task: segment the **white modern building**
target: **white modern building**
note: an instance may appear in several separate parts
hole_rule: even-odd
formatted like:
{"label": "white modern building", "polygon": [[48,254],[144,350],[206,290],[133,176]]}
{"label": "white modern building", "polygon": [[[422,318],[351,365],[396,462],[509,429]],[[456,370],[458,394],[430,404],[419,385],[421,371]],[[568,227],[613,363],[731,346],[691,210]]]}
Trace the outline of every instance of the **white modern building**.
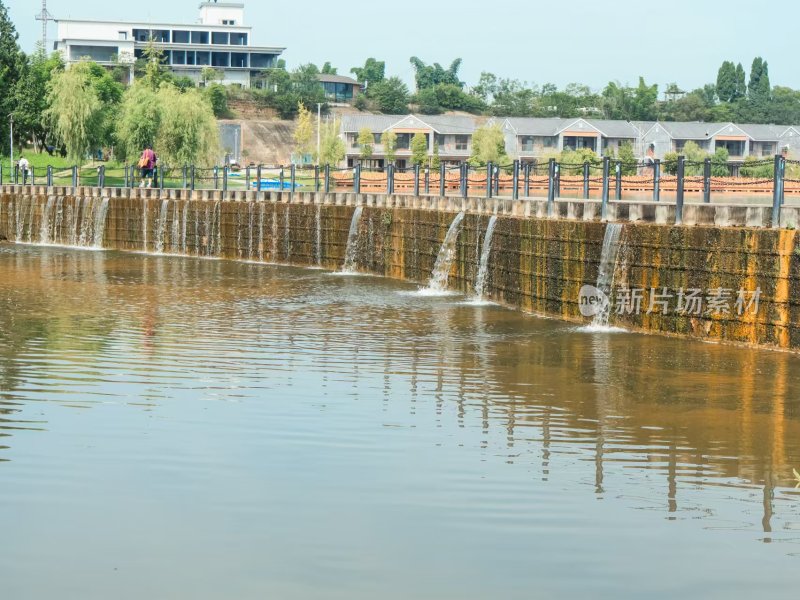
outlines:
{"label": "white modern building", "polygon": [[193,24],[185,24],[142,22],[121,22],[68,19],[57,19],[58,33],[55,49],[61,52],[67,64],[77,62],[86,57],[102,65],[111,66],[119,62],[130,64],[142,56],[143,51],[151,39],[163,50],[166,63],[176,75],[184,75],[198,81],[203,67],[212,67],[224,73],[223,83],[250,87],[251,79],[276,66],[277,59],[286,48],[252,46],[252,28],[244,25],[244,3],[212,1],[200,3],[200,20]]}

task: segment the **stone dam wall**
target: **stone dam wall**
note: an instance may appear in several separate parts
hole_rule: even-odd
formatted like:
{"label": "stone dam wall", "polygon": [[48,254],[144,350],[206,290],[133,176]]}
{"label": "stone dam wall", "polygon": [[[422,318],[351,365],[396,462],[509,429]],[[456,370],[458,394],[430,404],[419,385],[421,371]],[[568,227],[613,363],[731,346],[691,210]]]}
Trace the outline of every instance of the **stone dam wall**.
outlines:
{"label": "stone dam wall", "polygon": [[[498,216],[488,262],[486,297],[519,310],[585,324],[592,320],[581,314],[581,288],[597,283],[608,223],[565,217],[566,209],[560,206],[554,218],[539,217],[534,203],[367,195],[260,192],[203,192],[188,200],[181,191],[135,190],[100,190],[93,188],[25,188],[5,186],[0,194],[0,240],[23,243],[102,247],[109,250],[140,251],[341,269],[356,203],[363,206],[354,251],[358,270],[424,284],[431,275],[442,242],[456,213],[465,210],[448,286],[471,295],[477,277],[484,235],[492,213]],[[613,269],[615,304],[611,309],[610,324],[635,330],[800,351],[800,253],[796,230],[706,225],[680,226],[642,222],[623,222]],[[624,213],[637,212],[641,207],[626,206]]]}

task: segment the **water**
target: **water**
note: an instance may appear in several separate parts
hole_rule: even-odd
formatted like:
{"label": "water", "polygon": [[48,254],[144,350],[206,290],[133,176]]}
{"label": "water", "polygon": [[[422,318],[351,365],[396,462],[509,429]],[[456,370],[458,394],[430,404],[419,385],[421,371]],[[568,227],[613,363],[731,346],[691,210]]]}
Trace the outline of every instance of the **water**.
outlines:
{"label": "water", "polygon": [[164,199],[161,203],[155,236],[155,253],[163,253],[165,244],[166,230],[166,224],[169,206],[169,199]]}
{"label": "water", "polygon": [[333,278],[316,271],[224,261],[0,245],[0,528],[6,541],[0,554],[2,597],[17,600],[48,598],[345,598],[353,600],[387,598],[702,598],[796,598],[800,551],[800,498],[790,470],[800,466],[800,357],[654,336],[581,334],[572,325],[529,317],[493,306],[467,307],[447,298],[419,299],[397,293],[413,287],[377,278]]}
{"label": "water", "polygon": [[341,272],[345,274],[352,274],[357,272],[356,267],[356,262],[358,246],[358,238],[359,226],[363,210],[363,206],[357,206],[354,211],[349,230],[344,262]]}
{"label": "water", "polygon": [[316,208],[315,224],[316,230],[316,236],[315,257],[317,267],[322,267],[322,205],[318,204]]}
{"label": "water", "polygon": [[457,240],[465,213],[459,212],[451,223],[440,248],[428,286],[420,291],[425,295],[440,295],[448,293],[447,285],[452,264],[455,257]]}
{"label": "water", "polygon": [[494,215],[490,217],[484,237],[482,250],[480,255],[479,270],[476,277],[475,290],[475,299],[479,302],[483,302],[486,291],[489,258],[491,253],[491,246],[493,235],[497,220],[497,216]]}
{"label": "water", "polygon": [[596,288],[604,294],[606,299],[600,311],[594,316],[591,326],[595,331],[608,327],[611,310],[611,300],[613,293],[613,287],[620,245],[620,238],[622,230],[622,223],[606,223]]}
{"label": "water", "polygon": [[46,244],[50,242],[50,234],[52,227],[52,221],[51,223],[53,208],[56,200],[55,196],[49,196],[43,211],[40,224],[40,231],[39,240],[41,244]]}

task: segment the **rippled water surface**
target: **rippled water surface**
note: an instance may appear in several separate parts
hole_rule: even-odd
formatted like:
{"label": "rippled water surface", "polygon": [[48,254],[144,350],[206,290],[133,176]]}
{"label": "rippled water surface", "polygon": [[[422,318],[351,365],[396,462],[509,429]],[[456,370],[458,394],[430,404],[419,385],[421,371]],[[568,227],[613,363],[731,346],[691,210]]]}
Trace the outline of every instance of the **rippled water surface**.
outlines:
{"label": "rippled water surface", "polygon": [[492,306],[472,306],[459,296],[431,297],[408,293],[417,287],[372,277],[333,277],[324,272],[235,262],[6,245],[0,253],[0,599],[134,599],[679,598],[796,598],[800,592],[800,500],[791,469],[800,467],[800,360],[797,356],[650,336],[595,333]]}

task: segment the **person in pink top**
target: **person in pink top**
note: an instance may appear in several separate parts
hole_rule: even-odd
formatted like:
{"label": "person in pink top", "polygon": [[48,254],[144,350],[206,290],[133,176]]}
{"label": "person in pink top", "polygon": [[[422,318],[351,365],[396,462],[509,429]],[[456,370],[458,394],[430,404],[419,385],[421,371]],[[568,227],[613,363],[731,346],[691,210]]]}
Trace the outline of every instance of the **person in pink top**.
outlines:
{"label": "person in pink top", "polygon": [[138,164],[141,170],[141,178],[140,187],[152,187],[154,172],[157,162],[157,157],[151,146],[147,145],[141,156]]}

